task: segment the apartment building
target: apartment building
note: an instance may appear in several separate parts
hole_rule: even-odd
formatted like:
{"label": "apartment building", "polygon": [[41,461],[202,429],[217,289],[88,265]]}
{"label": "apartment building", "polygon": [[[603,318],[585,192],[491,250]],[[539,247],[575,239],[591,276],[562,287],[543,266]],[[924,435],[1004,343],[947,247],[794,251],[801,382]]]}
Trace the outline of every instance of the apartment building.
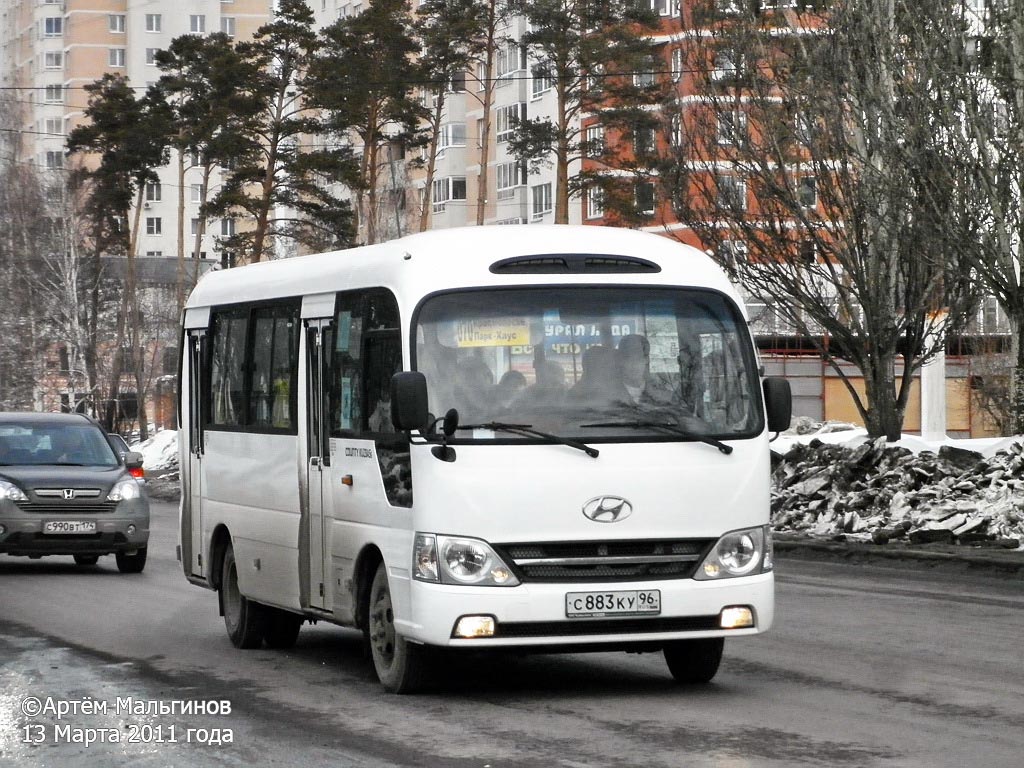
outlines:
{"label": "apartment building", "polygon": [[[271,0],[184,0],[180,3],[169,0],[0,0],[0,85],[15,96],[16,115],[7,117],[21,131],[13,148],[19,158],[51,173],[66,173],[64,145],[68,132],[82,122],[88,98],[84,86],[109,73],[123,74],[139,95],[160,77],[154,56],[177,36],[221,31],[233,37],[248,38],[271,17]],[[160,181],[145,189],[138,254],[142,257],[176,257],[178,249],[176,157],[168,167],[160,170]],[[185,252],[191,254],[198,225],[199,171],[185,171]],[[208,222],[200,251],[207,259],[216,257],[216,239],[234,233],[235,221],[226,219]]]}

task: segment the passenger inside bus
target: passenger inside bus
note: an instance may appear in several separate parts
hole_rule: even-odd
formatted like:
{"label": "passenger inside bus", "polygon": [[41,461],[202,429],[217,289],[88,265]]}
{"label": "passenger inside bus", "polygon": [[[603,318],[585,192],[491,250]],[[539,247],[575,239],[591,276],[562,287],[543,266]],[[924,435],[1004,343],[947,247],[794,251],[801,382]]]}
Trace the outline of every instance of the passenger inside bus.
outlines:
{"label": "passenger inside bus", "polygon": [[581,358],[582,376],[569,392],[569,398],[576,401],[625,402],[629,396],[622,379],[622,371],[615,349],[601,345],[593,345],[584,350]]}
{"label": "passenger inside bus", "polygon": [[510,407],[527,385],[526,377],[518,370],[510,369],[503,374],[496,388],[496,397],[497,403],[501,408],[506,409]]}
{"label": "passenger inside bus", "polygon": [[650,343],[645,336],[638,334],[630,334],[623,337],[619,342],[617,350],[618,354],[618,360],[622,373],[623,384],[628,394],[628,402],[637,403],[652,400],[652,395],[650,391]]}

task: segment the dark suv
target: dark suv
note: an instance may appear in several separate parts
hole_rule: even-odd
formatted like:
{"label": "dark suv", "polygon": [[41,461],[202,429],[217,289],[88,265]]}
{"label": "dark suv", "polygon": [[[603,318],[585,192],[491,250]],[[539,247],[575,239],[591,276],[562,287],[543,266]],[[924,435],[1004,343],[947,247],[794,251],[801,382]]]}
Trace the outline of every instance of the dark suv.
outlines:
{"label": "dark suv", "polygon": [[142,455],[131,451],[122,456],[112,448],[103,429],[93,420],[80,414],[0,413],[0,553],[38,558],[44,555],[72,555],[79,565],[94,565],[100,556],[113,553],[121,573],[141,573],[146,561],[150,519],[149,503],[144,490],[129,471],[142,466]]}

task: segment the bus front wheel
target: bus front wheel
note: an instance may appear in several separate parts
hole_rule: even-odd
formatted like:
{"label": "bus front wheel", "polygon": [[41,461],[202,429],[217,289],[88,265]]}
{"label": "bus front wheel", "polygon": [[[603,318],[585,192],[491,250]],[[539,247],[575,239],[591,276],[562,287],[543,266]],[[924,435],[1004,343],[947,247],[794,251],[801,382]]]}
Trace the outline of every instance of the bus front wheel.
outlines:
{"label": "bus front wheel", "polygon": [[724,645],[724,638],[702,638],[698,639],[676,641],[666,644],[663,651],[669,669],[676,682],[682,684],[704,684],[710,682],[718,672]]}
{"label": "bus front wheel", "polygon": [[229,638],[235,647],[245,649],[261,648],[264,636],[266,617],[262,606],[248,599],[241,594],[238,586],[237,571],[233,548],[229,546],[224,554],[220,587],[223,612],[225,624]]}
{"label": "bus front wheel", "polygon": [[368,626],[367,630],[371,655],[376,673],[382,685],[389,691],[401,694],[414,692],[422,685],[426,663],[426,651],[424,647],[407,641],[395,630],[393,607],[385,565],[382,561],[376,571],[369,594]]}

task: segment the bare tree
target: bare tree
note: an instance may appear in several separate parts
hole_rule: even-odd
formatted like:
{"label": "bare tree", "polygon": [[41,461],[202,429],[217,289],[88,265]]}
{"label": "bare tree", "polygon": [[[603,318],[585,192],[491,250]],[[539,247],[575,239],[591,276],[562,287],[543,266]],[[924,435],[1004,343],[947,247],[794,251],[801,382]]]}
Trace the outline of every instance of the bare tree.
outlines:
{"label": "bare tree", "polygon": [[[690,41],[684,92],[664,113],[670,148],[660,168],[664,191],[679,219],[705,248],[712,249],[748,293],[769,305],[803,335],[811,339],[844,382],[871,435],[898,438],[915,372],[943,346],[946,334],[958,332],[975,297],[965,256],[977,239],[977,227],[965,213],[968,203],[964,181],[945,153],[940,128],[953,117],[936,84],[946,65],[949,40],[910,0],[836,0],[825,19],[812,13],[741,14],[710,24]],[[845,373],[840,360],[853,361],[863,376],[863,395]]]}
{"label": "bare tree", "polygon": [[970,204],[966,211],[974,217],[979,236],[979,247],[970,254],[970,264],[987,292],[996,298],[1008,319],[1011,328],[1010,375],[1001,379],[1010,385],[1003,404],[1006,410],[1004,428],[1015,434],[1024,433],[1024,285],[1020,271],[1024,238],[1024,49],[1024,0],[1006,0],[989,4],[985,10],[975,11],[976,3],[954,3],[958,11],[950,25],[955,28],[959,21],[957,55],[948,58],[948,76],[943,82],[949,102],[955,105],[962,120],[941,135],[949,141],[948,154],[968,181]]}

